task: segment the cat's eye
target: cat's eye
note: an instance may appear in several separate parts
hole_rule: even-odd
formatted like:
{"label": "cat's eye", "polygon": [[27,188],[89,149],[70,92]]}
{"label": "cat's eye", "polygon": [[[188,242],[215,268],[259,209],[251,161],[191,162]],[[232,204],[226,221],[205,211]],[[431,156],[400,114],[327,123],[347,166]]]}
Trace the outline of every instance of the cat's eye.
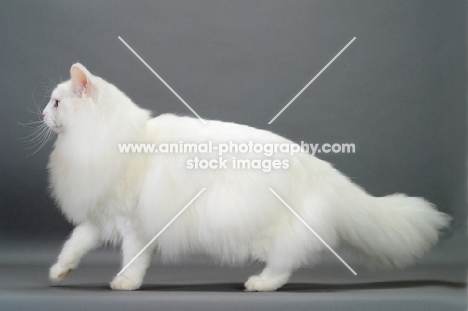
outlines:
{"label": "cat's eye", "polygon": [[58,106],[60,102],[59,100],[55,100],[55,102],[54,107],[58,107]]}

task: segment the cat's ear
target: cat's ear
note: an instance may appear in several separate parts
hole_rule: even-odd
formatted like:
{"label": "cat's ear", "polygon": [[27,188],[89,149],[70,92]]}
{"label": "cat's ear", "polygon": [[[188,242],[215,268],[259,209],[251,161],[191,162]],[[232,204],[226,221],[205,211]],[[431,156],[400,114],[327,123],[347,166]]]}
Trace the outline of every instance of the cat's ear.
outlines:
{"label": "cat's ear", "polygon": [[74,88],[82,93],[83,97],[90,93],[89,92],[92,86],[91,79],[92,75],[91,74],[83,65],[79,63],[76,63],[72,65],[70,70],[71,80]]}

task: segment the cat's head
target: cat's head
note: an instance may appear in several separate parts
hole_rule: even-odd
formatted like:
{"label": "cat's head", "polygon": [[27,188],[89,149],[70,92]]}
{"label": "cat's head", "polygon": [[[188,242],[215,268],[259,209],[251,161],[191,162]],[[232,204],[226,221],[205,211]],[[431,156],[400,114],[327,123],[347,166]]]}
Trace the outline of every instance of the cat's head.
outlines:
{"label": "cat's head", "polygon": [[57,133],[74,132],[78,132],[83,137],[87,135],[95,136],[105,129],[108,131],[115,130],[115,132],[128,132],[129,135],[144,126],[145,122],[150,117],[150,112],[139,107],[135,104],[122,92],[115,86],[101,78],[90,73],[82,64],[76,63],[71,66],[70,73],[70,80],[64,82],[58,85],[53,91],[50,99],[43,112],[43,121],[48,127]]}
{"label": "cat's head", "polygon": [[44,123],[57,133],[62,133],[68,127],[72,126],[73,121],[77,115],[87,111],[88,115],[91,115],[91,112],[95,106],[97,100],[98,90],[103,84],[103,80],[98,77],[92,75],[83,65],[76,63],[70,68],[70,80],[59,84],[52,92],[51,97],[42,114]]}

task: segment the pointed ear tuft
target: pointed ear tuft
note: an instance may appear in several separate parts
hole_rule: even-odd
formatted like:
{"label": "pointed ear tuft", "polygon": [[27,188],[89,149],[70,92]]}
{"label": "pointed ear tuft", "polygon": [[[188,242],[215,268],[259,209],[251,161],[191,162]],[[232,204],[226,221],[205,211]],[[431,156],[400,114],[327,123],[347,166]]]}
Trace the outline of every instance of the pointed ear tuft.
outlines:
{"label": "pointed ear tuft", "polygon": [[90,82],[91,75],[89,71],[81,64],[80,63],[76,63],[71,66],[70,72],[72,83],[72,84],[80,90],[85,94],[88,90]]}

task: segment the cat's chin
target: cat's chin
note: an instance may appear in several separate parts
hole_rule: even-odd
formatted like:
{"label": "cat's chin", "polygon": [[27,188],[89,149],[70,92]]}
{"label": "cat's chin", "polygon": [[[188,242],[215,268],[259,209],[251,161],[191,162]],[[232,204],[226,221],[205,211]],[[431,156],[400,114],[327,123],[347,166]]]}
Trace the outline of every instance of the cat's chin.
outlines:
{"label": "cat's chin", "polygon": [[56,126],[52,127],[52,129],[55,133],[59,134],[64,132],[64,130],[62,126]]}

